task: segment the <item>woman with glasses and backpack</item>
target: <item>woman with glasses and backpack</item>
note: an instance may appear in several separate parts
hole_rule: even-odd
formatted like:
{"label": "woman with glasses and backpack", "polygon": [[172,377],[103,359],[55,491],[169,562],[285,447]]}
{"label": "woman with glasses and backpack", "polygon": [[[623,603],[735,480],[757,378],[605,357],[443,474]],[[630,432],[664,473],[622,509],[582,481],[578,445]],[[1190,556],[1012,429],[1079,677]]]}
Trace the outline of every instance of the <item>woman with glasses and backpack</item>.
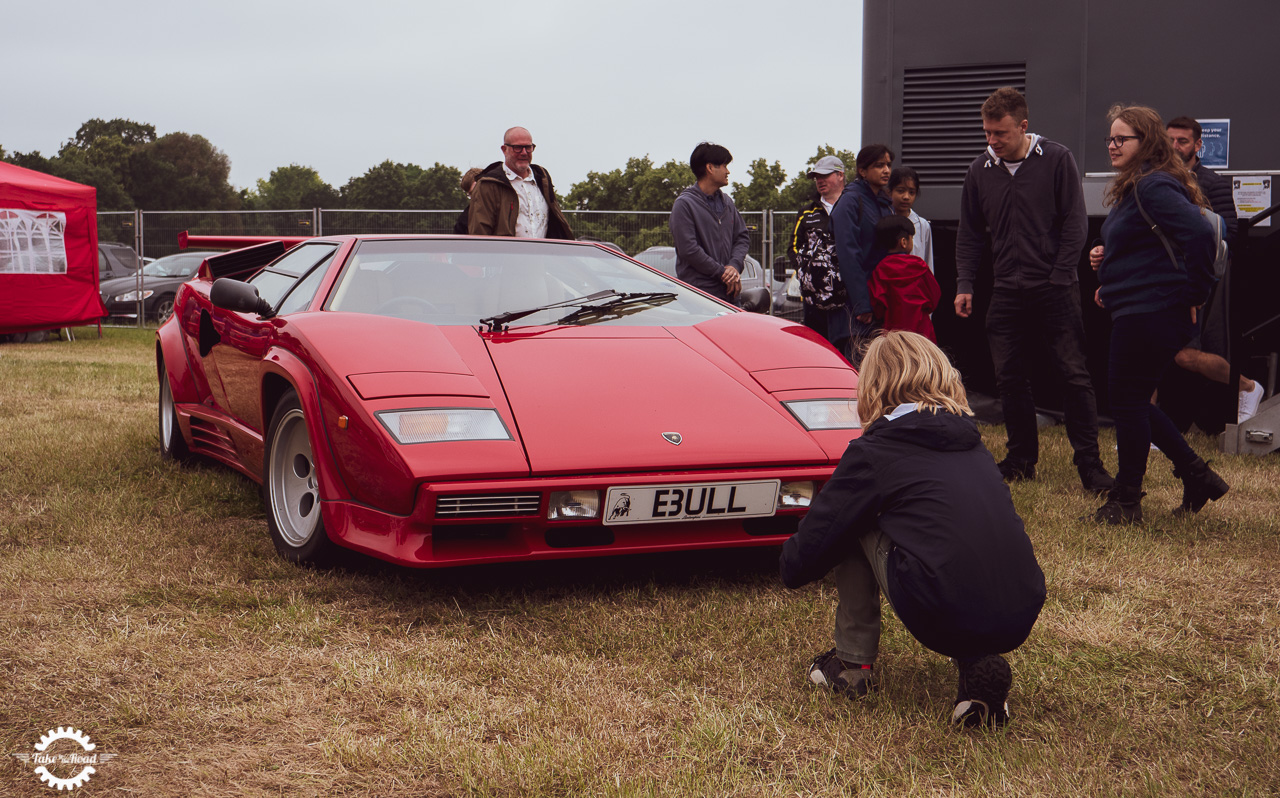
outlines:
{"label": "woman with glasses and backpack", "polygon": [[1230,488],[1190,447],[1172,422],[1150,399],[1180,350],[1194,334],[1196,315],[1208,296],[1214,280],[1215,243],[1213,230],[1199,210],[1206,203],[1192,175],[1173,148],[1160,115],[1151,108],[1114,106],[1109,113],[1110,133],[1106,141],[1111,163],[1117,173],[1104,198],[1112,208],[1101,229],[1103,244],[1090,251],[1090,262],[1098,272],[1097,303],[1109,311],[1113,320],[1108,371],[1112,414],[1115,422],[1119,463],[1115,487],[1094,517],[1099,523],[1118,524],[1142,522],[1142,485],[1151,443],[1170,458],[1184,486],[1183,502],[1175,512],[1198,512],[1208,501],[1220,499]]}

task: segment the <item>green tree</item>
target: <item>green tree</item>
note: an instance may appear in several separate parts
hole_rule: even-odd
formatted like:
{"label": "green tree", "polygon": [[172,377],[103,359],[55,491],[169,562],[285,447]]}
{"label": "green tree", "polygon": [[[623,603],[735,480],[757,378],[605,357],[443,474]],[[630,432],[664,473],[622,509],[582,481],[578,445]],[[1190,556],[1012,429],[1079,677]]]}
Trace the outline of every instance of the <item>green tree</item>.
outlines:
{"label": "green tree", "polygon": [[640,158],[631,158],[624,169],[616,169],[609,172],[589,172],[585,180],[573,185],[565,198],[565,206],[579,210],[625,210],[640,211],[669,210],[681,191],[694,182],[688,165],[673,160],[656,167],[647,155]]}
{"label": "green tree", "polygon": [[751,181],[745,186],[738,183],[731,184],[734,202],[740,211],[776,210],[781,208],[779,190],[786,182],[786,172],[778,161],[769,164],[764,158],[758,158],[749,165],[748,172]]}
{"label": "green tree", "polygon": [[239,200],[229,183],[230,159],[201,135],[175,132],[136,147],[129,158],[129,181],[125,184],[135,203],[144,209],[167,210],[218,210],[239,208]]}
{"label": "green tree", "polygon": [[339,206],[339,192],[322,179],[316,170],[310,167],[293,164],[273,170],[267,180],[257,179],[255,192],[242,193],[242,205],[248,208],[266,210],[287,210],[319,207],[334,208]]}
{"label": "green tree", "polygon": [[466,203],[467,197],[460,187],[461,173],[458,169],[437,163],[428,170],[414,164],[400,164],[388,160],[371,168],[363,175],[352,178],[340,191],[345,207],[362,209],[439,210],[461,209]]}

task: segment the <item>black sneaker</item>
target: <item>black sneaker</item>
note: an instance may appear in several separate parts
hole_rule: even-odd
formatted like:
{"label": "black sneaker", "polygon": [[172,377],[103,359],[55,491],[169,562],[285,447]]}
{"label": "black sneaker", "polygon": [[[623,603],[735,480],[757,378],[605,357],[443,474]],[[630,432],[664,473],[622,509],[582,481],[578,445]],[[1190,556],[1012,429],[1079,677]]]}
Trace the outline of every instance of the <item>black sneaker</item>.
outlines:
{"label": "black sneaker", "polygon": [[1115,487],[1115,480],[1105,469],[1100,461],[1094,461],[1077,467],[1084,490],[1098,496],[1102,496]]}
{"label": "black sneaker", "polygon": [[1004,480],[1011,483],[1014,482],[1035,479],[1035,464],[1012,461],[1007,458],[996,464]]}
{"label": "black sneaker", "polygon": [[1001,655],[988,655],[962,665],[957,660],[958,672],[958,693],[951,719],[952,723],[970,728],[985,726],[995,728],[1005,725],[1010,719],[1007,698],[1013,677],[1007,661]]}
{"label": "black sneaker", "polygon": [[863,697],[876,688],[873,668],[869,665],[849,664],[836,657],[836,648],[829,651],[814,658],[809,671],[809,678],[815,684],[828,687],[851,698]]}

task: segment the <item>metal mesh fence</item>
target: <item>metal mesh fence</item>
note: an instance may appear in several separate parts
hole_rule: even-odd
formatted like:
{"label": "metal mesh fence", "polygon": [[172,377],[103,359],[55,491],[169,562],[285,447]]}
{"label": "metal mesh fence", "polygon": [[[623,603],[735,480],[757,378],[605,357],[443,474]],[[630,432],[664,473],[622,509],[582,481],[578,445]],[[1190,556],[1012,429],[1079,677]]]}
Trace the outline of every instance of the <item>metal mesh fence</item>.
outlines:
{"label": "metal mesh fence", "polygon": [[196,212],[174,211],[146,211],[142,213],[143,241],[145,251],[138,253],[146,257],[156,258],[178,253],[178,234],[183,231],[201,235],[239,235],[294,236],[315,234],[315,213],[311,210],[287,210],[283,211],[212,211]]}
{"label": "metal mesh fence", "polygon": [[451,234],[461,210],[409,210],[401,211],[379,210],[319,210],[321,233],[326,235],[367,234]]}
{"label": "metal mesh fence", "polygon": [[98,237],[100,242],[117,242],[130,247],[136,247],[136,213],[132,211],[125,211],[121,212],[98,212]]}

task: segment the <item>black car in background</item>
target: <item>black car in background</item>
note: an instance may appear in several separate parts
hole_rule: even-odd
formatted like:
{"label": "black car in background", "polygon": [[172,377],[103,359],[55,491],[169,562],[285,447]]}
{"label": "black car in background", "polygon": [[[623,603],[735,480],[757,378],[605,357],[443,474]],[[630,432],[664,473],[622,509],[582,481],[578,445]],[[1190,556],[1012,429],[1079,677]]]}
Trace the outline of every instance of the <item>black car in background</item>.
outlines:
{"label": "black car in background", "polygon": [[133,275],[141,264],[139,259],[134,249],[124,244],[113,242],[99,242],[99,285],[109,280]]}
{"label": "black car in background", "polygon": [[142,299],[146,318],[162,322],[172,314],[173,303],[178,287],[193,276],[202,262],[215,252],[184,252],[155,260],[142,268],[140,290],[138,275],[134,274],[100,282],[100,295],[110,317],[121,319],[137,319],[139,294]]}

